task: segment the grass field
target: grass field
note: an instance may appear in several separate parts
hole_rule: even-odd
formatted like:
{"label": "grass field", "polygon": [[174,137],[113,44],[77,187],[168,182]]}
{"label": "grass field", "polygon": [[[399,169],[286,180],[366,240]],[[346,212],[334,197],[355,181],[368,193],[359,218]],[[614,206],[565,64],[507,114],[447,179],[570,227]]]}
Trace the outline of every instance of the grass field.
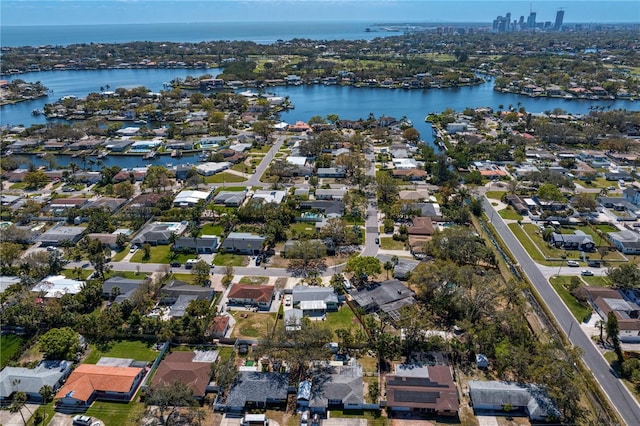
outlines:
{"label": "grass field", "polygon": [[114,425],[126,425],[137,424],[137,419],[144,410],[144,404],[135,402],[124,403],[96,401],[87,411],[85,415],[101,420],[105,426]]}
{"label": "grass field", "polygon": [[247,256],[240,255],[236,255],[231,253],[218,253],[213,260],[213,264],[217,266],[244,266],[248,265],[249,261]]}
{"label": "grass field", "polygon": [[380,245],[381,249],[390,250],[403,250],[404,248],[404,242],[400,241],[397,241],[390,237],[383,237],[381,238],[380,239]]}
{"label": "grass field", "polygon": [[144,341],[132,340],[112,341],[106,348],[98,349],[95,344],[90,344],[91,351],[83,363],[90,364],[96,364],[101,357],[131,358],[135,360],[153,362],[159,353],[153,349],[153,343]]}
{"label": "grass field", "polygon": [[266,335],[269,328],[273,326],[277,313],[259,313],[240,311],[233,311],[232,314],[236,321],[236,325],[233,330],[232,337],[243,338],[255,338]]}
{"label": "grass field", "polygon": [[338,329],[346,329],[351,331],[353,336],[362,328],[354,313],[349,306],[345,304],[336,312],[328,312],[326,315],[326,320],[322,322],[322,326],[327,328],[334,332]]}
{"label": "grass field", "polygon": [[205,177],[204,181],[208,184],[211,183],[237,183],[247,181],[244,177],[229,173],[222,172],[217,174]]}
{"label": "grass field", "polygon": [[152,246],[150,252],[150,258],[147,260],[143,260],[144,254],[144,250],[140,249],[135,252],[129,262],[136,263],[157,263],[168,264],[171,262],[177,262],[184,263],[189,259],[193,259],[197,258],[197,254],[186,254],[178,253],[174,254],[170,249],[170,245],[161,245],[157,246]]}
{"label": "grass field", "polygon": [[567,287],[570,283],[571,277],[565,276],[561,276],[557,277],[552,277],[549,281],[558,294],[562,299],[565,304],[579,322],[582,322],[585,318],[591,314],[592,310],[591,308],[580,303],[570,292]]}
{"label": "grass field", "polygon": [[122,261],[126,256],[129,252],[129,251],[126,247],[125,249],[119,252],[118,252],[113,256],[112,257],[112,261],[117,262]]}
{"label": "grass field", "polygon": [[211,224],[209,223],[202,226],[201,231],[202,235],[215,235],[219,236],[223,233],[223,229],[222,226]]}
{"label": "grass field", "polygon": [[545,264],[550,264],[546,262],[544,257],[537,248],[535,244],[527,237],[527,235],[520,226],[516,223],[507,224],[511,230],[523,246],[529,255],[534,261]]}
{"label": "grass field", "polygon": [[486,195],[487,198],[492,199],[501,200],[502,196],[506,194],[508,192],[504,191],[487,191],[485,195]]}
{"label": "grass field", "polygon": [[17,335],[11,334],[4,334],[0,336],[0,369],[5,367],[8,361],[14,357],[22,344],[26,340],[22,337]]}
{"label": "grass field", "polygon": [[289,225],[288,236],[289,238],[300,237],[304,236],[311,237],[316,237],[315,223],[309,223],[297,222]]}
{"label": "grass field", "polygon": [[592,286],[597,286],[606,287],[610,285],[610,283],[606,277],[598,276],[582,276],[581,279],[589,285]]}
{"label": "grass field", "polygon": [[499,211],[498,210],[499,215],[504,219],[511,220],[522,220],[523,216],[514,211],[512,207],[508,207]]}

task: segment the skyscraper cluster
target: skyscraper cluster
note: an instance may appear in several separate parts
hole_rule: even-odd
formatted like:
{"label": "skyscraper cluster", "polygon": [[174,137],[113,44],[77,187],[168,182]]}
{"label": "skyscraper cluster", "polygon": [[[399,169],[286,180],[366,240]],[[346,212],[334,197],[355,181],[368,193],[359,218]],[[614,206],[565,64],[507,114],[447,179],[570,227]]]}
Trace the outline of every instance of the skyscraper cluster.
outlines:
{"label": "skyscraper cluster", "polygon": [[529,16],[525,19],[522,15],[518,20],[514,19],[512,22],[510,11],[504,16],[497,16],[492,25],[492,31],[500,33],[503,32],[512,32],[537,30],[560,31],[562,28],[564,17],[564,10],[561,9],[557,11],[554,23],[550,21],[540,22],[536,21],[537,16],[535,11],[531,10]]}

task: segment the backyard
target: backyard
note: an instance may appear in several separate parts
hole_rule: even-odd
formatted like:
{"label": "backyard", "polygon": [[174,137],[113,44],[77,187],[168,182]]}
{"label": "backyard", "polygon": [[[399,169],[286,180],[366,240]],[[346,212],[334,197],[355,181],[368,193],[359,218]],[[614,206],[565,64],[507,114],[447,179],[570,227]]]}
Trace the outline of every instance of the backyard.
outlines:
{"label": "backyard", "polygon": [[256,338],[267,335],[268,332],[275,322],[277,313],[259,313],[244,311],[233,311],[231,312],[236,322],[236,324],[233,330],[232,337],[239,338]]}
{"label": "backyard", "polygon": [[189,259],[193,259],[197,258],[197,255],[192,253],[189,254],[177,253],[172,252],[169,245],[160,245],[156,246],[151,246],[149,259],[143,261],[144,254],[144,250],[138,249],[133,255],[129,261],[133,263],[155,263],[168,264],[171,262],[177,262],[184,263]]}
{"label": "backyard", "polygon": [[0,336],[0,369],[5,367],[8,361],[12,359],[16,355],[22,344],[26,340],[22,337],[14,334],[4,334]]}
{"label": "backyard", "polygon": [[90,364],[96,364],[101,357],[109,357],[133,359],[139,361],[143,361],[152,362],[158,356],[158,352],[153,347],[154,343],[149,341],[131,340],[124,340],[120,341],[115,341],[111,342],[104,347],[98,348],[95,344],[90,344],[90,353],[83,363]]}
{"label": "backyard", "polygon": [[335,335],[335,331],[339,329],[346,329],[351,331],[352,335],[356,335],[362,328],[361,324],[349,306],[345,304],[336,312],[328,312],[326,315],[326,320],[322,322],[323,326],[331,330]]}

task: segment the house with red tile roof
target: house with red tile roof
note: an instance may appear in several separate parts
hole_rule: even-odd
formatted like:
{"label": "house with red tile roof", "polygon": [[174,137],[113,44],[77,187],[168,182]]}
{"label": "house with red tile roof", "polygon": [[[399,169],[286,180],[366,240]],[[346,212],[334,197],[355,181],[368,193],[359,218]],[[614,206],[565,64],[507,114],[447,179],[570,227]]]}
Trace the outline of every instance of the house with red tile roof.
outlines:
{"label": "house with red tile roof", "polygon": [[234,284],[228,294],[229,305],[247,305],[254,306],[261,310],[269,310],[274,296],[275,287],[267,285],[252,285]]}
{"label": "house with red tile roof", "polygon": [[75,369],[68,378],[66,382],[59,390],[55,396],[56,410],[66,413],[73,413],[84,412],[96,400],[119,401],[127,402],[131,400],[146,372],[147,368],[82,364]]}

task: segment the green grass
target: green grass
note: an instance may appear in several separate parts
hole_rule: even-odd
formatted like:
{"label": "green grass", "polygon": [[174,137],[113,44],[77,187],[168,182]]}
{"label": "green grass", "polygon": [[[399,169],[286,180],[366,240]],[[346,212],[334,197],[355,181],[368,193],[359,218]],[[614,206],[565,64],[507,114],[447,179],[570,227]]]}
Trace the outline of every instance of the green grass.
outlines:
{"label": "green grass", "polygon": [[502,196],[506,194],[508,192],[504,191],[487,191],[485,195],[486,195],[487,198],[492,199],[501,200]]}
{"label": "green grass", "polygon": [[511,220],[522,220],[523,216],[514,211],[512,207],[508,207],[499,211],[498,210],[499,215],[504,219]]}
{"label": "green grass", "polygon": [[0,335],[0,369],[5,367],[9,360],[11,360],[17,353],[25,339],[20,336],[12,334]]}
{"label": "green grass", "polygon": [[93,273],[93,270],[85,269],[80,269],[80,278],[74,273],[73,269],[64,269],[60,271],[60,274],[64,276],[69,279],[78,280],[86,280],[91,273]]}
{"label": "green grass", "polygon": [[508,226],[523,246],[529,255],[534,261],[547,264],[544,257],[536,247],[536,246],[527,236],[527,235],[520,226],[516,223],[512,223],[507,225]]}
{"label": "green grass", "polygon": [[578,321],[581,322],[592,313],[591,308],[580,303],[570,292],[566,286],[570,284],[571,277],[565,276],[560,276],[558,277],[552,277],[549,281],[567,307]]}
{"label": "green grass", "polygon": [[617,232],[618,230],[617,228],[611,225],[607,224],[598,224],[594,225],[595,228],[605,233],[612,232]]}
{"label": "green grass", "polygon": [[124,278],[129,279],[141,280],[147,277],[147,274],[143,273],[138,273],[135,271],[109,271],[106,275],[105,273],[106,278],[110,278],[116,276]]}
{"label": "green grass", "polygon": [[129,250],[125,249],[121,251],[116,253],[113,257],[112,255],[112,261],[117,262],[119,262],[123,260],[129,252]]}
{"label": "green grass", "polygon": [[237,183],[246,181],[245,178],[237,175],[223,172],[210,176],[205,177],[204,181],[208,184],[211,183]]}
{"label": "green grass", "polygon": [[22,190],[27,188],[28,186],[28,184],[24,182],[19,182],[12,184],[9,188],[9,189],[16,190]]}
{"label": "green grass", "polygon": [[295,236],[300,237],[304,236],[309,237],[316,237],[316,232],[315,223],[296,222],[290,225],[287,234],[289,238],[293,238],[295,233]]}
{"label": "green grass", "polygon": [[191,282],[193,278],[192,274],[184,273],[173,273],[172,275],[174,279],[181,281],[190,283]]}
{"label": "green grass", "polygon": [[361,326],[355,315],[349,306],[345,304],[336,312],[328,312],[326,316],[326,320],[322,322],[322,326],[327,328],[334,332],[336,330],[341,328],[351,330],[353,336],[361,327]]}
{"label": "green grass", "polygon": [[144,254],[144,250],[140,249],[135,252],[129,261],[135,263],[155,263],[168,264],[171,262],[177,262],[184,263],[189,259],[193,259],[197,258],[197,255],[192,253],[186,254],[172,252],[169,245],[161,245],[157,246],[152,246],[150,252],[150,258],[147,260],[143,260]]}
{"label": "green grass", "polygon": [[234,164],[231,169],[242,173],[251,173],[252,167],[245,164],[242,162],[240,163]]}
{"label": "green grass", "polygon": [[122,403],[97,401],[87,410],[86,415],[93,417],[102,421],[105,426],[118,425],[137,424],[137,419],[144,410],[144,405],[136,402]]}
{"label": "green grass", "polygon": [[203,224],[201,231],[202,231],[202,235],[215,235],[219,236],[223,234],[223,230],[222,226],[211,224],[205,224],[204,226]]}
{"label": "green grass", "polygon": [[252,153],[268,153],[272,147],[271,145],[261,145],[263,146],[253,147],[251,148],[249,152]]}
{"label": "green grass", "polygon": [[585,281],[588,285],[593,286],[607,287],[611,284],[610,283],[606,277],[598,276],[593,275],[595,276],[583,276],[581,277],[583,281]]}
{"label": "green grass", "polygon": [[241,255],[237,255],[230,253],[218,253],[213,260],[213,264],[219,266],[244,266],[248,264],[248,260],[247,256]]}
{"label": "green grass", "polygon": [[221,347],[217,349],[219,352],[219,356],[220,362],[225,362],[230,359],[233,353],[233,348],[231,347]]}
{"label": "green grass", "polygon": [[135,360],[152,362],[158,356],[158,352],[152,348],[153,343],[139,340],[124,340],[111,342],[106,348],[98,349],[95,344],[90,344],[91,353],[87,357],[85,361],[86,364],[96,364],[101,357],[131,358]]}
{"label": "green grass", "polygon": [[56,412],[55,409],[55,405],[54,401],[53,401],[45,405],[41,405],[34,411],[34,415],[27,422],[27,426],[37,426],[34,422],[35,418],[35,414],[39,412],[44,415],[44,420],[37,425],[48,425],[53,418]]}
{"label": "green grass", "polygon": [[380,245],[381,249],[390,250],[403,250],[404,248],[404,242],[400,241],[397,241],[390,237],[383,237],[381,238],[380,239]]}

